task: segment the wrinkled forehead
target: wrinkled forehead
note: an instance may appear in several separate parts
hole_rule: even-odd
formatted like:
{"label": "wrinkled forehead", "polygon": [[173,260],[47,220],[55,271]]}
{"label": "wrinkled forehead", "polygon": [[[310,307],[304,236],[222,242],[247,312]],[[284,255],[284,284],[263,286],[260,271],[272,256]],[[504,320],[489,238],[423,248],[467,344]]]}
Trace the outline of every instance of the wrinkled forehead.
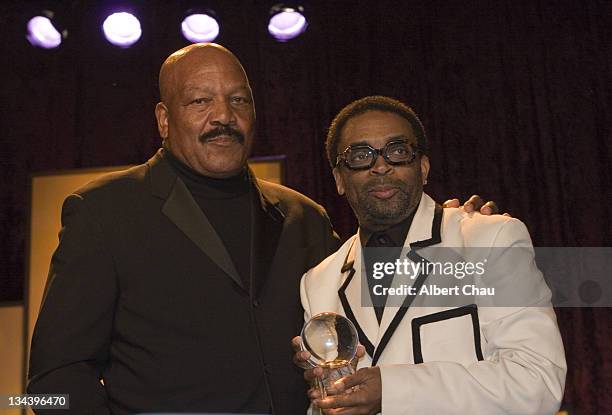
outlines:
{"label": "wrinkled forehead", "polygon": [[188,75],[194,72],[202,72],[216,74],[230,78],[240,79],[244,82],[248,82],[243,68],[236,58],[228,53],[214,50],[213,51],[203,50],[196,50],[176,61],[175,66],[176,71],[179,76],[184,75]]}
{"label": "wrinkled forehead", "polygon": [[343,127],[339,138],[339,150],[341,151],[350,145],[366,144],[378,148],[387,144],[388,142],[400,139],[407,139],[409,143],[415,144],[417,140],[411,125],[409,121],[400,115],[393,112],[386,112],[375,110],[371,110],[350,118]]}
{"label": "wrinkled forehead", "polygon": [[237,89],[241,88],[250,90],[248,79],[243,68],[237,59],[229,52],[210,48],[208,49],[193,50],[186,54],[180,55],[162,69],[160,76],[160,86],[162,97],[168,98],[176,93],[182,93],[187,89],[197,88],[207,84],[212,85],[221,85],[225,88]]}

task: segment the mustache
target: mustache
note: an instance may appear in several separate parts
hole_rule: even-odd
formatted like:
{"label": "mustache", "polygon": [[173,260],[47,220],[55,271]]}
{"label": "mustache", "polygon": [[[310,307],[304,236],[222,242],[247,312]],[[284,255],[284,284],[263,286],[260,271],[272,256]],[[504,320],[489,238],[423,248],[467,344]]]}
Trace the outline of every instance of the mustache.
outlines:
{"label": "mustache", "polygon": [[372,179],[365,183],[364,188],[365,191],[368,192],[372,190],[378,186],[387,186],[395,188],[405,192],[406,183],[401,180],[389,178],[384,178],[376,178]]}
{"label": "mustache", "polygon": [[230,126],[220,126],[222,127],[217,127],[201,135],[199,138],[200,141],[203,142],[222,136],[228,136],[232,138],[238,142],[242,144],[245,140],[244,134]]}

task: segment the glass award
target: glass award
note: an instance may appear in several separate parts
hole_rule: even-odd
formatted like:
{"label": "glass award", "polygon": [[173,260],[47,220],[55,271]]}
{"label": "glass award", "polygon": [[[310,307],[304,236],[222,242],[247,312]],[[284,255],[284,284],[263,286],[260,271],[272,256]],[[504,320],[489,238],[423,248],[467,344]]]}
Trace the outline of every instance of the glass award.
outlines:
{"label": "glass award", "polygon": [[301,348],[311,354],[308,362],[313,368],[318,366],[324,369],[322,379],[317,379],[316,386],[324,399],[327,395],[327,388],[339,379],[355,372],[351,362],[355,356],[358,344],[358,336],[356,328],[350,320],[345,317],[333,312],[325,312],[316,315],[309,320],[304,326],[301,333]]}

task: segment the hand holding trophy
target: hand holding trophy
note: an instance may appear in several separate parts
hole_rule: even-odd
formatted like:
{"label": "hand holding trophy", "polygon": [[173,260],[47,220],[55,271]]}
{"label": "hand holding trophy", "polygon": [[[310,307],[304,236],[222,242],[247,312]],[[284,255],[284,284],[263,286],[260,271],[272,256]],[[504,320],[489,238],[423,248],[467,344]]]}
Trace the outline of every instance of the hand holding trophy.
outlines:
{"label": "hand holding trophy", "polygon": [[301,333],[301,349],[310,353],[310,357],[307,362],[313,367],[320,367],[324,370],[322,377],[316,379],[315,384],[321,394],[322,399],[326,397],[329,386],[339,379],[355,372],[351,362],[355,357],[359,341],[357,331],[352,322],[345,317],[333,312],[325,312],[313,316],[304,326]]}

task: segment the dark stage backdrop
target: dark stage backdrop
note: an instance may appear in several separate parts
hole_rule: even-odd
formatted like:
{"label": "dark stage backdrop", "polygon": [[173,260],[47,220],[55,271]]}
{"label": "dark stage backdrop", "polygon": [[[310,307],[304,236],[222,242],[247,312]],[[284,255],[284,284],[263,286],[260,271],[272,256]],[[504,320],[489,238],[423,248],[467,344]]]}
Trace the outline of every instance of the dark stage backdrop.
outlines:
{"label": "dark stage backdrop", "polygon": [[[323,151],[326,127],[335,113],[353,99],[372,94],[390,95],[408,103],[421,115],[431,142],[432,173],[426,190],[440,201],[454,195],[463,198],[477,192],[498,202],[503,209],[526,222],[536,246],[612,246],[612,227],[609,210],[612,173],[611,165],[612,2],[606,0],[518,1],[305,1],[310,25],[304,36],[288,44],[275,43],[266,32],[267,11],[273,2],[245,0],[210,1],[206,4],[218,11],[222,26],[218,42],[233,50],[245,65],[255,91],[258,125],[254,156],[287,154],[287,183],[326,206],[339,233],[345,237],[355,230],[354,219],[345,202],[338,198]],[[70,38],[59,50],[47,51],[31,48],[23,38],[26,18],[40,2],[24,1],[0,5],[1,77],[0,158],[1,300],[22,301],[27,219],[28,175],[36,171],[142,163],[160,146],[152,110],[158,99],[157,72],[165,56],[186,44],[176,30],[186,2],[148,1],[135,3],[145,32],[139,44],[127,50],[119,49],[104,42],[99,28],[108,2],[71,1],[55,2],[61,13],[69,13]],[[576,414],[612,413],[612,309],[559,309],[558,313],[569,365],[565,403]]]}

